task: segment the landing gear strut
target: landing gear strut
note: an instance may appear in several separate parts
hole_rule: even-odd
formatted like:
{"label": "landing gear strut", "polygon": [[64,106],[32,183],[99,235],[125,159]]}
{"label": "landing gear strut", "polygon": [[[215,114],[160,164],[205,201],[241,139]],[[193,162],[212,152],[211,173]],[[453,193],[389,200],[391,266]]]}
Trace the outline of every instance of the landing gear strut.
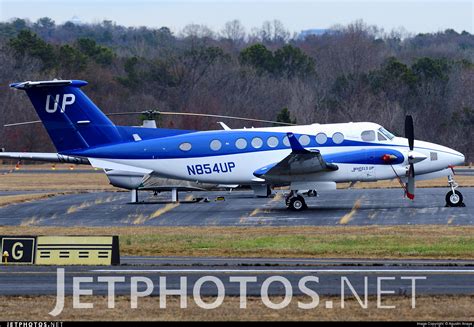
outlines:
{"label": "landing gear strut", "polygon": [[449,186],[451,189],[446,195],[446,207],[464,207],[465,205],[463,202],[463,197],[460,191],[456,190],[457,187],[458,189],[458,185],[453,179],[452,175],[448,175],[448,182]]}
{"label": "landing gear strut", "polygon": [[287,208],[296,211],[300,211],[304,210],[308,208],[302,195],[298,194],[297,191],[292,190],[285,198],[285,201]]}

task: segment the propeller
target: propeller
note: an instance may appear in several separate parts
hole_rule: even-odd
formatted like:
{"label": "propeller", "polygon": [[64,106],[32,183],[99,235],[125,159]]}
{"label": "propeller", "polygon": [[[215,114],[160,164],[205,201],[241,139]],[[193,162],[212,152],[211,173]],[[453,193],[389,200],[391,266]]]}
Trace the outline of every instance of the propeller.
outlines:
{"label": "propeller", "polygon": [[[147,120],[153,120],[155,116],[160,115],[188,116],[190,116],[220,118],[238,120],[266,123],[290,126],[296,126],[296,124],[268,120],[256,119],[240,117],[223,115],[207,114],[196,113],[182,112],[173,112],[153,110],[145,110],[147,111],[131,112],[124,112],[104,114],[107,116],[114,116],[137,115],[145,115],[147,118]],[[4,127],[9,127],[39,123],[42,121],[39,120],[35,121],[31,121],[15,123],[5,124]]]}
{"label": "propeller", "polygon": [[296,124],[267,120],[240,117],[223,115],[207,114],[200,113],[180,112],[161,111],[155,110],[146,110],[148,111],[135,112],[131,112],[111,113],[105,115],[109,116],[113,116],[134,115],[146,115],[149,119],[153,119],[154,116],[159,115],[189,116],[205,117],[229,119],[257,122],[276,124],[291,126],[295,126]]}
{"label": "propeller", "polygon": [[409,149],[408,158],[409,167],[407,176],[408,178],[406,185],[406,194],[409,199],[413,200],[415,195],[414,196],[415,190],[415,176],[414,163],[417,162],[418,156],[413,152],[414,146],[414,128],[413,119],[411,115],[407,115],[405,119],[405,136],[408,140]]}
{"label": "propeller", "polygon": [[2,125],[5,127],[10,127],[17,126],[26,125],[38,123],[42,122],[39,120],[35,120],[37,121],[29,121],[25,122],[13,123]]}

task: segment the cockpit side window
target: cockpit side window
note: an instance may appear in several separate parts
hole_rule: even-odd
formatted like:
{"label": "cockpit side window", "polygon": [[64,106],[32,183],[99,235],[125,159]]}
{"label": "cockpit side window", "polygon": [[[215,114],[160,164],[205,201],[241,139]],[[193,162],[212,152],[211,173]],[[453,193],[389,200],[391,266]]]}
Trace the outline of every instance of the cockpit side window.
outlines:
{"label": "cockpit side window", "polygon": [[368,131],[363,131],[361,134],[361,139],[364,141],[369,141],[367,142],[374,141],[375,141],[376,138],[375,133],[373,130],[366,130]]}
{"label": "cockpit side window", "polygon": [[378,131],[384,135],[384,136],[390,140],[391,140],[396,136],[394,135],[385,129],[386,128],[381,127]]}
{"label": "cockpit side window", "polygon": [[382,132],[378,132],[377,135],[378,141],[385,141],[388,139],[382,134],[380,133]]}

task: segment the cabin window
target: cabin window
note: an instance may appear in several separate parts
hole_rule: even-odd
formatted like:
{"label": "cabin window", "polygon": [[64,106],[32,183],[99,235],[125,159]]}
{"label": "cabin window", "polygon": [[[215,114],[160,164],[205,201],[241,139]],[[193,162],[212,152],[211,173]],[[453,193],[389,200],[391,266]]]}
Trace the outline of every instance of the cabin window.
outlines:
{"label": "cabin window", "polygon": [[286,136],[284,136],[283,140],[283,144],[288,147],[290,147],[290,143],[288,137]]}
{"label": "cabin window", "polygon": [[211,150],[216,151],[220,150],[222,146],[222,143],[218,140],[212,140],[210,144],[210,146]]}
{"label": "cabin window", "polygon": [[324,144],[327,142],[327,138],[328,139],[326,134],[324,133],[318,133],[316,136],[316,142],[319,144]]}
{"label": "cabin window", "polygon": [[299,141],[302,146],[306,146],[310,143],[310,139],[308,135],[302,135],[299,137]]}
{"label": "cabin window", "polygon": [[338,132],[337,132],[333,134],[332,139],[335,144],[341,144],[344,140],[344,135],[342,133]]}
{"label": "cabin window", "polygon": [[438,153],[436,152],[430,152],[430,161],[434,161],[438,160]]}
{"label": "cabin window", "polygon": [[253,147],[257,149],[262,147],[263,143],[262,139],[257,137],[256,137],[252,139],[251,144]]}
{"label": "cabin window", "polygon": [[235,145],[238,149],[245,149],[247,146],[247,142],[244,138],[240,138],[236,140]]}
{"label": "cabin window", "polygon": [[179,149],[186,152],[191,150],[192,146],[191,143],[186,142],[179,144]]}
{"label": "cabin window", "polygon": [[375,141],[375,132],[372,130],[366,130],[368,131],[363,131],[361,134],[361,139],[364,141],[370,142],[371,141]]}
{"label": "cabin window", "polygon": [[267,139],[267,145],[272,148],[274,148],[278,146],[279,142],[277,138],[273,136]]}

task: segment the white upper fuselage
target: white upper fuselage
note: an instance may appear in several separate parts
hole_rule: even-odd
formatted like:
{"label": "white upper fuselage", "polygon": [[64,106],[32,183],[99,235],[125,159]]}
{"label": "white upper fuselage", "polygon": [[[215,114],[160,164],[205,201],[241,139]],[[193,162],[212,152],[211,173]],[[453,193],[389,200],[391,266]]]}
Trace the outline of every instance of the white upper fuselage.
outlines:
{"label": "white upper fuselage", "polygon": [[[362,181],[371,181],[405,176],[409,151],[407,139],[393,136],[376,123],[364,122],[360,123],[318,124],[295,126],[225,130],[195,132],[149,140],[142,140],[138,137],[136,142],[103,146],[74,154],[88,157],[95,167],[126,170],[131,168],[146,173],[153,173],[160,176],[193,181],[222,184],[289,183],[297,181],[331,182]],[[270,181],[258,177],[253,173],[264,166],[279,162],[292,152],[287,135],[288,131],[293,133],[306,150],[319,150],[324,160],[339,166],[338,170],[299,175],[283,176]],[[416,140],[412,154],[421,160],[415,164],[417,176],[446,170],[449,166],[464,164],[464,156],[455,150],[436,144]],[[389,163],[382,161],[381,157],[386,154],[392,154],[396,159]]]}

